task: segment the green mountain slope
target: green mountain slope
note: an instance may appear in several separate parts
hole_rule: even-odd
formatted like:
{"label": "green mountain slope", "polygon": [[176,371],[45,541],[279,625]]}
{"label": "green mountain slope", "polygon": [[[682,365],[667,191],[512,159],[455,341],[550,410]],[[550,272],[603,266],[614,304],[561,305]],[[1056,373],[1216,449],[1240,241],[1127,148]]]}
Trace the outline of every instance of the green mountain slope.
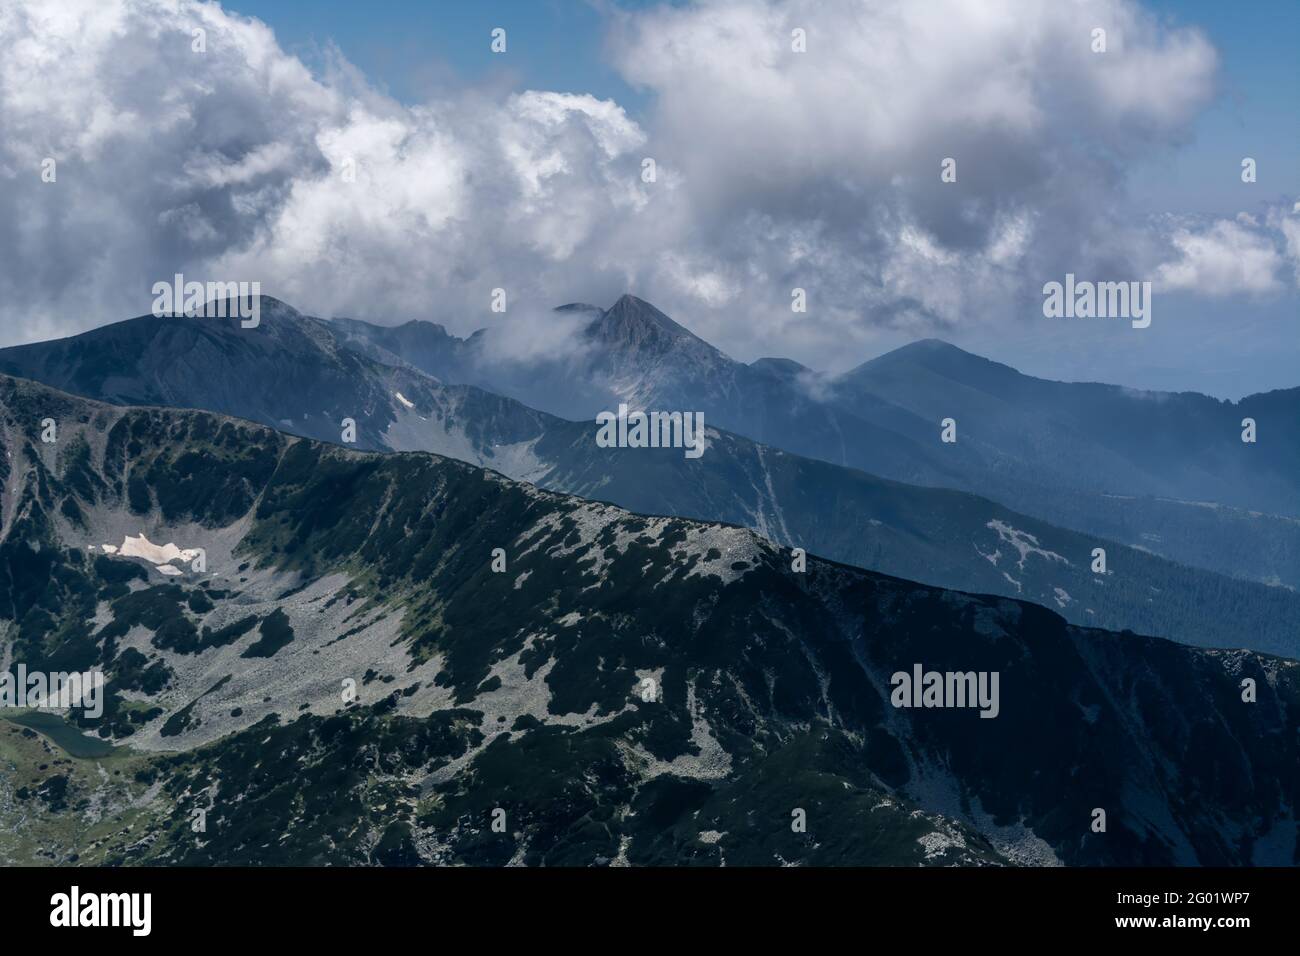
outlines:
{"label": "green mountain slope", "polygon": [[[12,378],[0,378],[0,619],[8,659],[38,669],[104,667],[112,690],[103,719],[81,724],[128,747],[121,765],[51,765],[21,731],[4,734],[3,823],[29,819],[53,840],[48,855],[122,863],[951,863],[1182,864],[1295,863],[1300,664],[1245,651],[1215,651],[1077,627],[1035,605],[932,588],[813,558],[801,574],[786,552],[748,530],[675,518],[651,518],[545,491],[437,455],[357,453],[206,413],[103,406]],[[969,707],[901,709],[890,704],[891,674],[925,670],[998,673],[1001,697],[992,720]],[[174,557],[167,575],[152,561],[113,550],[143,532],[149,542],[205,551],[205,571]],[[77,827],[75,813],[100,807],[94,828]],[[58,423],[57,442],[39,440],[45,418]],[[18,835],[0,845],[11,860],[23,851]],[[1255,702],[1242,700],[1243,679],[1257,685]],[[1105,810],[1106,831],[1092,830],[1096,809]]]}

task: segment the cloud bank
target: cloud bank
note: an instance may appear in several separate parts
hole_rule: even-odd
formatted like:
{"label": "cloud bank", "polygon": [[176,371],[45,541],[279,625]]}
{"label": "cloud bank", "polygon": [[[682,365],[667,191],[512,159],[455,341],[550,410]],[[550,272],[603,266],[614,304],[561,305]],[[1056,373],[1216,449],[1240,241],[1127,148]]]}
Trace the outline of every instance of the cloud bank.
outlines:
{"label": "cloud bank", "polygon": [[[389,322],[428,317],[463,333],[501,322],[489,309],[494,288],[506,289],[510,307],[533,310],[579,299],[606,305],[624,290],[641,294],[732,352],[761,349],[831,366],[845,343],[884,327],[929,335],[960,324],[1022,321],[1038,313],[1043,282],[1071,273],[1117,279],[1153,278],[1158,288],[1212,296],[1277,295],[1296,286],[1300,217],[1290,208],[1260,218],[1203,222],[1135,217],[1123,183],[1126,163],[1180,142],[1216,90],[1217,54],[1199,31],[1167,27],[1127,0],[934,2],[820,0],[716,2],[610,13],[609,56],[628,82],[652,92],[648,114],[635,120],[617,103],[586,94],[534,91],[503,95],[472,88],[412,106],[385,97],[339,55],[318,75],[281,49],[268,27],[216,4],[181,0],[17,0],[0,7],[0,330],[3,344],[52,337],[149,310],[151,284],[176,272],[212,280],[250,280],[306,311]],[[809,313],[791,313],[791,289],[806,289]],[[956,160],[956,182],[940,182],[943,159]],[[1106,30],[1106,53],[1093,52],[1095,28]]]}

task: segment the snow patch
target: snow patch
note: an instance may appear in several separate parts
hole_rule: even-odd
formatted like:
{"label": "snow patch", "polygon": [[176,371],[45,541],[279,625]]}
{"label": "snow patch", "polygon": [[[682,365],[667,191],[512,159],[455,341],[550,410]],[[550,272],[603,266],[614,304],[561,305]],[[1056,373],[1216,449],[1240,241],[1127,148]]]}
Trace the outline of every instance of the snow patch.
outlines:
{"label": "snow patch", "polygon": [[[200,549],[183,549],[172,543],[158,545],[150,542],[142,530],[138,537],[125,536],[123,544],[119,547],[107,544],[102,545],[101,551],[107,555],[139,558],[157,566],[157,570],[164,575],[175,576],[183,573],[182,569],[175,567],[172,563],[178,561],[188,564],[195,560],[202,553]],[[94,551],[93,545],[88,549]]]}
{"label": "snow patch", "polygon": [[996,532],[1001,540],[1020,553],[1017,567],[1023,570],[1025,562],[1030,554],[1037,554],[1050,561],[1059,561],[1068,565],[1072,564],[1060,554],[1043,549],[1034,535],[1019,530],[999,520],[995,519],[988,522],[985,526]]}

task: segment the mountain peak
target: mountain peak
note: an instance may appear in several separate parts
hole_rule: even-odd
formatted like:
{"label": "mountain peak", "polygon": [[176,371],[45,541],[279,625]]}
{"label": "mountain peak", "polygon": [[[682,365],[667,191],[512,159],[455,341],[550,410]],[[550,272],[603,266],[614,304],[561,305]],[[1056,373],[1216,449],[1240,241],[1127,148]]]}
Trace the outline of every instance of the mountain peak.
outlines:
{"label": "mountain peak", "polygon": [[204,306],[204,316],[225,315],[229,316],[238,314],[235,310],[242,304],[255,299],[260,318],[275,317],[300,318],[304,315],[288,303],[269,295],[258,295],[250,297],[237,296],[209,299]]}
{"label": "mountain peak", "polygon": [[996,364],[978,355],[968,352],[939,338],[923,338],[901,346],[869,360],[847,372],[841,378],[848,380],[872,372],[917,365],[933,368],[942,368],[950,370],[971,365],[991,366]]}
{"label": "mountain peak", "polygon": [[658,351],[686,348],[704,348],[713,353],[717,350],[649,303],[633,295],[624,294],[588,328],[587,334],[604,345],[637,352]]}
{"label": "mountain peak", "polygon": [[807,367],[792,359],[777,357],[763,357],[750,363],[750,367],[757,371],[764,372],[780,378],[791,378],[809,371]]}
{"label": "mountain peak", "polygon": [[935,353],[945,352],[952,353],[971,354],[950,343],[938,338],[930,337],[917,340],[900,347],[887,354],[902,354]]}

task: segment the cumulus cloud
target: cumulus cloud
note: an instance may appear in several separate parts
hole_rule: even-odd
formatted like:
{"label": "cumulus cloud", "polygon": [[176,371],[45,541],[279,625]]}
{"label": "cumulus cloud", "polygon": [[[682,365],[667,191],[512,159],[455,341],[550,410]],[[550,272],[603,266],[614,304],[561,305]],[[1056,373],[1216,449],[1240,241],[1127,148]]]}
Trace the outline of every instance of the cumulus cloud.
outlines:
{"label": "cumulus cloud", "polygon": [[[305,310],[377,319],[440,318],[466,331],[489,322],[492,289],[506,287],[513,302],[566,300],[600,273],[587,254],[618,221],[644,203],[634,150],[646,136],[618,105],[592,96],[530,91],[496,100],[469,88],[455,98],[407,107],[379,94],[338,57],[329,75],[316,76],[280,48],[268,27],[212,4],[180,0],[69,0],[56,5],[26,0],[0,8],[0,222],[0,255],[0,317],[6,342],[43,338],[149,310],[151,284],[181,271],[191,278],[252,280]],[[629,280],[621,271],[595,291],[614,297]],[[41,181],[42,162],[54,159],[55,182]],[[204,30],[204,53],[192,48],[195,29]]]}
{"label": "cumulus cloud", "polygon": [[[183,267],[187,270],[253,240],[269,212],[283,204],[295,177],[323,165],[315,134],[323,123],[344,109],[340,97],[312,78],[304,66],[281,52],[269,28],[207,4],[70,1],[66,3],[17,2],[0,5],[0,224],[0,300],[0,318],[7,341],[72,332],[96,322],[146,311],[149,285]],[[207,30],[207,54],[192,52],[195,29]],[[45,160],[53,160],[53,183],[41,178]]]}
{"label": "cumulus cloud", "polygon": [[1285,286],[1280,278],[1285,260],[1271,236],[1261,231],[1258,220],[1244,213],[1236,220],[1218,220],[1201,229],[1179,228],[1171,235],[1170,242],[1176,251],[1176,257],[1160,265],[1156,273],[1157,289],[1164,291],[1189,291],[1204,295],[1220,297],[1238,294],[1258,296],[1279,292]]}
{"label": "cumulus cloud", "polygon": [[[684,271],[677,262],[652,277],[701,309],[730,309],[760,318],[759,335],[789,339],[788,288],[805,286],[818,307],[816,328],[805,331],[809,346],[824,351],[866,326],[889,326],[923,334],[961,322],[1000,321],[1034,310],[1029,291],[1062,272],[1135,272],[1142,263],[1122,186],[1124,162],[1178,139],[1213,92],[1218,57],[1199,31],[1167,29],[1131,2],[1042,3],[999,0],[985,3],[827,0],[782,2],[719,1],[626,14],[617,24],[611,46],[626,79],[654,91],[657,109],[649,151],[678,165],[686,187],[677,195],[704,212],[700,243]],[[940,182],[942,160],[955,160],[956,183]],[[1093,52],[1093,28],[1106,29],[1107,52]],[[806,36],[806,53],[792,50],[795,30]]]}
{"label": "cumulus cloud", "polygon": [[[1124,163],[1180,140],[1214,91],[1217,55],[1199,31],[1167,27],[1129,0],[933,0],[708,2],[611,12],[609,55],[627,80],[652,93],[645,115],[633,119],[618,103],[587,94],[533,90],[509,95],[468,87],[416,105],[384,97],[339,55],[317,75],[281,49],[269,28],[212,2],[189,0],[14,0],[0,8],[0,338],[9,343],[64,334],[149,309],[151,283],[180,271],[191,278],[253,280],[305,311],[390,322],[429,317],[463,333],[505,321],[490,311],[492,289],[504,288],[518,313],[574,300],[608,304],[624,290],[641,294],[730,351],[794,354],[810,364],[834,362],[848,339],[884,326],[929,334],[960,322],[1001,322],[1036,311],[1042,282],[1068,271],[1126,278],[1157,265],[1169,287],[1266,292],[1282,268],[1255,239],[1266,229],[1292,261],[1300,239],[1290,218],[1171,233],[1133,222],[1124,193]],[[940,160],[957,160],[957,183],[940,183]],[[789,310],[794,287],[806,289],[809,314]],[[1107,29],[1107,53],[1090,49],[1095,27]],[[41,162],[57,161],[57,182],[41,182]],[[794,28],[806,30],[807,53],[790,49]],[[195,28],[206,30],[206,53],[191,49]],[[655,180],[641,178],[646,157],[655,159]]]}

